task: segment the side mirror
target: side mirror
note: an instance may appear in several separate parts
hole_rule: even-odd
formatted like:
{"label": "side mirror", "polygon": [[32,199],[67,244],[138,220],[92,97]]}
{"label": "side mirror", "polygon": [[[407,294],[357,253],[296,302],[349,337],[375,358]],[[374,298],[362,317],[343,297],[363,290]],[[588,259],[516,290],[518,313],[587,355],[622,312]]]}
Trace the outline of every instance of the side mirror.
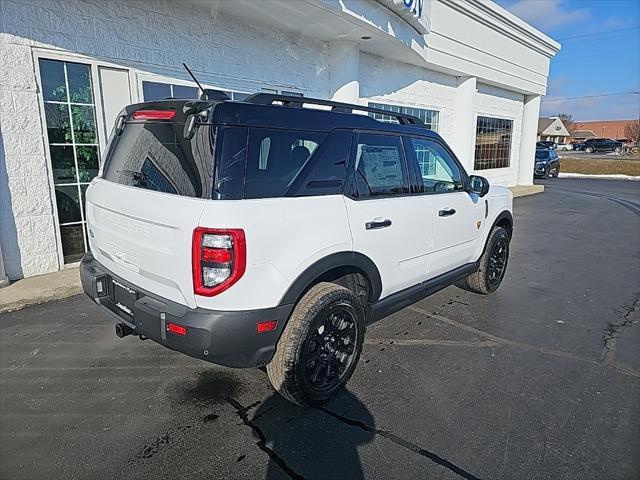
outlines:
{"label": "side mirror", "polygon": [[485,178],[481,176],[470,175],[468,182],[468,191],[476,194],[482,197],[488,193],[489,189],[489,181]]}

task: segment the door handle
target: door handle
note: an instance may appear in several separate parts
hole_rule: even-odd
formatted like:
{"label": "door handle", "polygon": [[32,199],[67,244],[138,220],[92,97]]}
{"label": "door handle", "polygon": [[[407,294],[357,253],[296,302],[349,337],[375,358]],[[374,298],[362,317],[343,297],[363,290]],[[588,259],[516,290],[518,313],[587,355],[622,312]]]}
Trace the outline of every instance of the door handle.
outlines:
{"label": "door handle", "polygon": [[388,219],[387,219],[380,221],[376,221],[366,222],[365,225],[366,229],[369,230],[384,228],[388,227],[392,225],[392,221]]}
{"label": "door handle", "polygon": [[439,211],[439,216],[442,217],[451,216],[455,214],[456,212],[456,210],[451,208],[447,209],[444,209]]}

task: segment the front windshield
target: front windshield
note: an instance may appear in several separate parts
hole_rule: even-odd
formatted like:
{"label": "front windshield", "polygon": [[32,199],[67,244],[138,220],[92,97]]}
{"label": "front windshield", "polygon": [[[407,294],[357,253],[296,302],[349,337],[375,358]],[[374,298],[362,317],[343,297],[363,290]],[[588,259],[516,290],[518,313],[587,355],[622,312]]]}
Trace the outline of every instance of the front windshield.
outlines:
{"label": "front windshield", "polygon": [[535,159],[538,160],[546,160],[549,156],[549,151],[547,150],[536,150]]}

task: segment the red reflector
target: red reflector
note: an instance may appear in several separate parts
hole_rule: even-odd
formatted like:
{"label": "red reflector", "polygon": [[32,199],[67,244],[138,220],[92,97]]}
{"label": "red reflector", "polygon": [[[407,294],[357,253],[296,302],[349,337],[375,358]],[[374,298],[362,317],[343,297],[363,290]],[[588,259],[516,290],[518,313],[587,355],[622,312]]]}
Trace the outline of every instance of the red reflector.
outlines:
{"label": "red reflector", "polygon": [[277,321],[276,320],[272,320],[270,321],[266,321],[257,323],[257,332],[260,333],[269,332],[275,330],[275,329],[277,325]]}
{"label": "red reflector", "polygon": [[211,248],[203,248],[202,253],[202,260],[206,262],[221,263],[227,263],[231,261],[231,252],[230,250]]}
{"label": "red reflector", "polygon": [[171,323],[167,323],[167,331],[182,336],[186,336],[188,330],[184,327],[176,324]]}
{"label": "red reflector", "polygon": [[131,115],[134,120],[169,120],[174,118],[176,114],[176,110],[138,110]]}

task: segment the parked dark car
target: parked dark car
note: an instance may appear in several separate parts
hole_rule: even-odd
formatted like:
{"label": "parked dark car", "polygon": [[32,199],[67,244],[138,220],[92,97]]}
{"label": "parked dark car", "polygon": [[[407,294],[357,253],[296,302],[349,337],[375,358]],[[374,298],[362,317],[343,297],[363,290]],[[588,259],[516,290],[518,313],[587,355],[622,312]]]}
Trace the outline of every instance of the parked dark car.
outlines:
{"label": "parked dark car", "polygon": [[573,143],[573,150],[576,151],[583,151],[585,146],[584,142]]}
{"label": "parked dark car", "polygon": [[560,171],[560,160],[555,150],[548,148],[537,148],[535,155],[534,178],[550,178],[555,177],[557,178]]}
{"label": "parked dark car", "polygon": [[555,142],[551,141],[538,141],[536,144],[536,148],[548,148],[555,149],[557,148],[557,144]]}
{"label": "parked dark car", "polygon": [[584,142],[583,150],[587,153],[600,152],[614,152],[619,153],[622,151],[623,145],[621,142],[614,140],[602,138],[596,138],[594,139],[589,139]]}

